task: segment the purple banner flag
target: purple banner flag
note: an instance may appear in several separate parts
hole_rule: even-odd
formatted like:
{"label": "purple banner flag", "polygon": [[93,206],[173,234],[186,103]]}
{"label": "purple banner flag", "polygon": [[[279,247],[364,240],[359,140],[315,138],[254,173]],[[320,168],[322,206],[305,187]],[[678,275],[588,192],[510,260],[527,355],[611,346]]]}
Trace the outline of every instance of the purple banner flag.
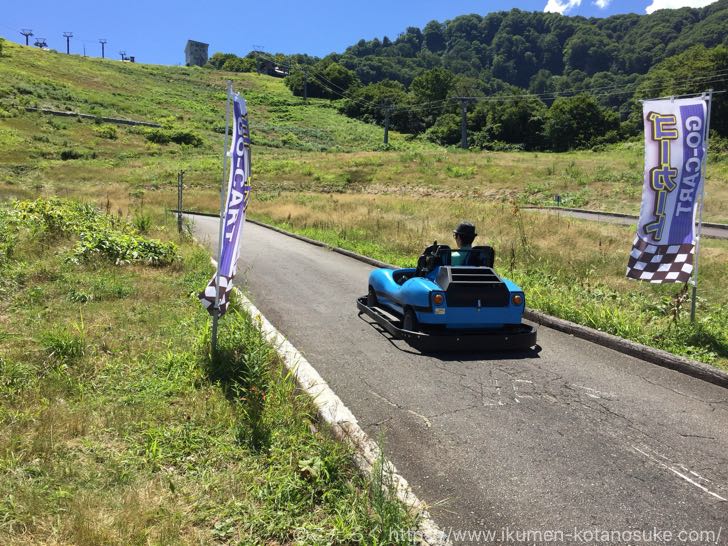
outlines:
{"label": "purple banner flag", "polygon": [[[245,220],[245,216],[250,197],[251,165],[250,135],[246,100],[236,93],[233,97],[233,131],[231,148],[228,154],[230,161],[230,173],[222,228],[221,247],[219,254],[218,272],[214,275],[207,287],[199,296],[202,303],[210,313],[214,315],[216,295],[218,295],[219,317],[226,312],[229,300],[229,293],[232,289],[240,250],[240,241]],[[219,288],[215,288],[219,274]]]}
{"label": "purple banner flag", "polygon": [[707,152],[706,142],[707,102],[704,98],[646,101],[643,106],[643,116],[645,127],[645,166],[642,202],[637,234],[630,256],[626,277],[655,283],[680,283],[689,281],[693,271],[696,240],[695,222],[698,200],[704,178],[704,169]]}

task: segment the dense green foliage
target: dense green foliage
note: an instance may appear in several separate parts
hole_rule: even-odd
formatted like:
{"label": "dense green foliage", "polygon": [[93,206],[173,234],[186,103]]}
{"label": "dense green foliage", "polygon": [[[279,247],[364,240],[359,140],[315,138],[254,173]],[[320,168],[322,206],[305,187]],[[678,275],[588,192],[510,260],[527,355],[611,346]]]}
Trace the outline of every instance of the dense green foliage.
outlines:
{"label": "dense green foliage", "polygon": [[124,219],[100,212],[92,206],[55,198],[19,202],[14,205],[14,209],[18,214],[19,222],[31,226],[34,233],[47,237],[68,236],[78,236],[78,241],[68,257],[71,262],[89,262],[99,257],[117,264],[125,264],[139,262],[157,266],[169,265],[178,259],[177,249],[174,243],[150,239],[140,235],[135,227]]}
{"label": "dense green foliage", "polygon": [[307,82],[307,97],[337,99],[359,83],[355,74],[340,64],[335,62],[328,62],[318,67],[316,77],[310,78],[305,70],[298,70],[286,78],[286,83],[295,95],[300,96],[304,96],[304,86]]}
{"label": "dense green foliage", "polygon": [[[586,148],[637,133],[635,100],[668,94],[700,92],[711,86],[719,89],[727,81],[720,71],[725,67],[728,13],[728,0],[721,0],[703,9],[660,10],[650,15],[625,14],[604,18],[567,17],[553,13],[512,11],[464,15],[442,23],[433,20],[422,29],[409,27],[393,41],[386,37],[359,41],[344,52],[317,59],[276,55],[274,61],[291,69],[287,82],[294,95],[303,96],[304,79],[308,80],[308,96],[336,99],[344,98],[342,111],[352,117],[382,124],[388,116],[391,126],[405,133],[425,133],[429,139],[444,145],[459,142],[459,96],[473,97],[478,108],[467,117],[472,146],[495,149],[502,143],[520,148],[560,150]],[[719,134],[728,135],[728,118],[721,103],[714,110],[714,128]],[[557,97],[586,97],[585,92],[593,96],[579,107],[573,102],[556,101]],[[216,53],[210,63],[220,68],[225,56]],[[703,48],[700,54],[688,49],[697,44]],[[486,99],[498,105],[480,107]],[[508,114],[498,115],[494,110],[503,108]]]}

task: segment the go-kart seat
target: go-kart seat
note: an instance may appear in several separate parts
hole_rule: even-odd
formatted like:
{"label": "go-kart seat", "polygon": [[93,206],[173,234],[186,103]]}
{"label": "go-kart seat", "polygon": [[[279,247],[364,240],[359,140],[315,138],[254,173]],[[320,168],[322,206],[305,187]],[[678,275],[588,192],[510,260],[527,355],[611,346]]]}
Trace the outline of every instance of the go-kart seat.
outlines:
{"label": "go-kart seat", "polygon": [[422,255],[418,258],[417,268],[414,276],[422,277],[432,271],[437,267],[442,266],[447,266],[451,265],[452,256],[452,252],[450,247],[446,245],[438,245],[436,243],[426,248]]}
{"label": "go-kart seat", "polygon": [[471,249],[464,265],[475,267],[493,267],[495,259],[495,252],[493,248],[489,246],[473,246]]}

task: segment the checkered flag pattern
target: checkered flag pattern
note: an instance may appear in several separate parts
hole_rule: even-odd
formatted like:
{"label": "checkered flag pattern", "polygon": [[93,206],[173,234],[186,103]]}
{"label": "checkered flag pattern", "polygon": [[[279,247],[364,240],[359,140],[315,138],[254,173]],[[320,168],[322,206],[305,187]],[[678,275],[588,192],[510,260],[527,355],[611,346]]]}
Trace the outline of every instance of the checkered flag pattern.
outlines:
{"label": "checkered flag pattern", "polygon": [[653,283],[683,283],[689,280],[693,271],[695,245],[691,243],[671,245],[654,245],[645,241],[638,236],[635,240],[628,264],[626,277]]}
{"label": "checkered flag pattern", "polygon": [[[219,307],[219,317],[222,317],[226,313],[229,301],[229,294],[232,289],[232,278],[220,275],[220,282]],[[214,311],[216,288],[216,275],[214,275],[205,290],[198,295],[203,305],[208,311],[210,315],[214,315]]]}

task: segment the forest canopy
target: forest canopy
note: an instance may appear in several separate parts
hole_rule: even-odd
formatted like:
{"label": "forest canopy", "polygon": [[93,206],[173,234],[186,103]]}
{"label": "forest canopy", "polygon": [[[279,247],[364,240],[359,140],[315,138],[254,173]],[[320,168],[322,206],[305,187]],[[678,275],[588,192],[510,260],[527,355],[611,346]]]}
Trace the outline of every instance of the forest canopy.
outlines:
{"label": "forest canopy", "polygon": [[[562,149],[590,147],[636,134],[640,120],[638,99],[728,88],[728,0],[720,0],[706,7],[656,11],[649,15],[623,14],[605,18],[568,17],[553,13],[512,11],[464,15],[445,22],[431,21],[424,28],[410,27],[395,38],[362,39],[342,52],[319,59],[305,55],[285,56],[254,52],[242,59],[218,52],[209,60],[212,67],[228,70],[254,71],[261,57],[266,57],[288,70],[287,84],[296,96],[320,97],[336,100],[345,114],[374,123],[385,123],[402,132],[422,135],[441,144],[459,143],[463,104],[467,108],[466,119],[471,145],[486,148],[509,146],[530,149]],[[712,127],[723,136],[728,135],[728,112],[722,94],[714,102]]]}

